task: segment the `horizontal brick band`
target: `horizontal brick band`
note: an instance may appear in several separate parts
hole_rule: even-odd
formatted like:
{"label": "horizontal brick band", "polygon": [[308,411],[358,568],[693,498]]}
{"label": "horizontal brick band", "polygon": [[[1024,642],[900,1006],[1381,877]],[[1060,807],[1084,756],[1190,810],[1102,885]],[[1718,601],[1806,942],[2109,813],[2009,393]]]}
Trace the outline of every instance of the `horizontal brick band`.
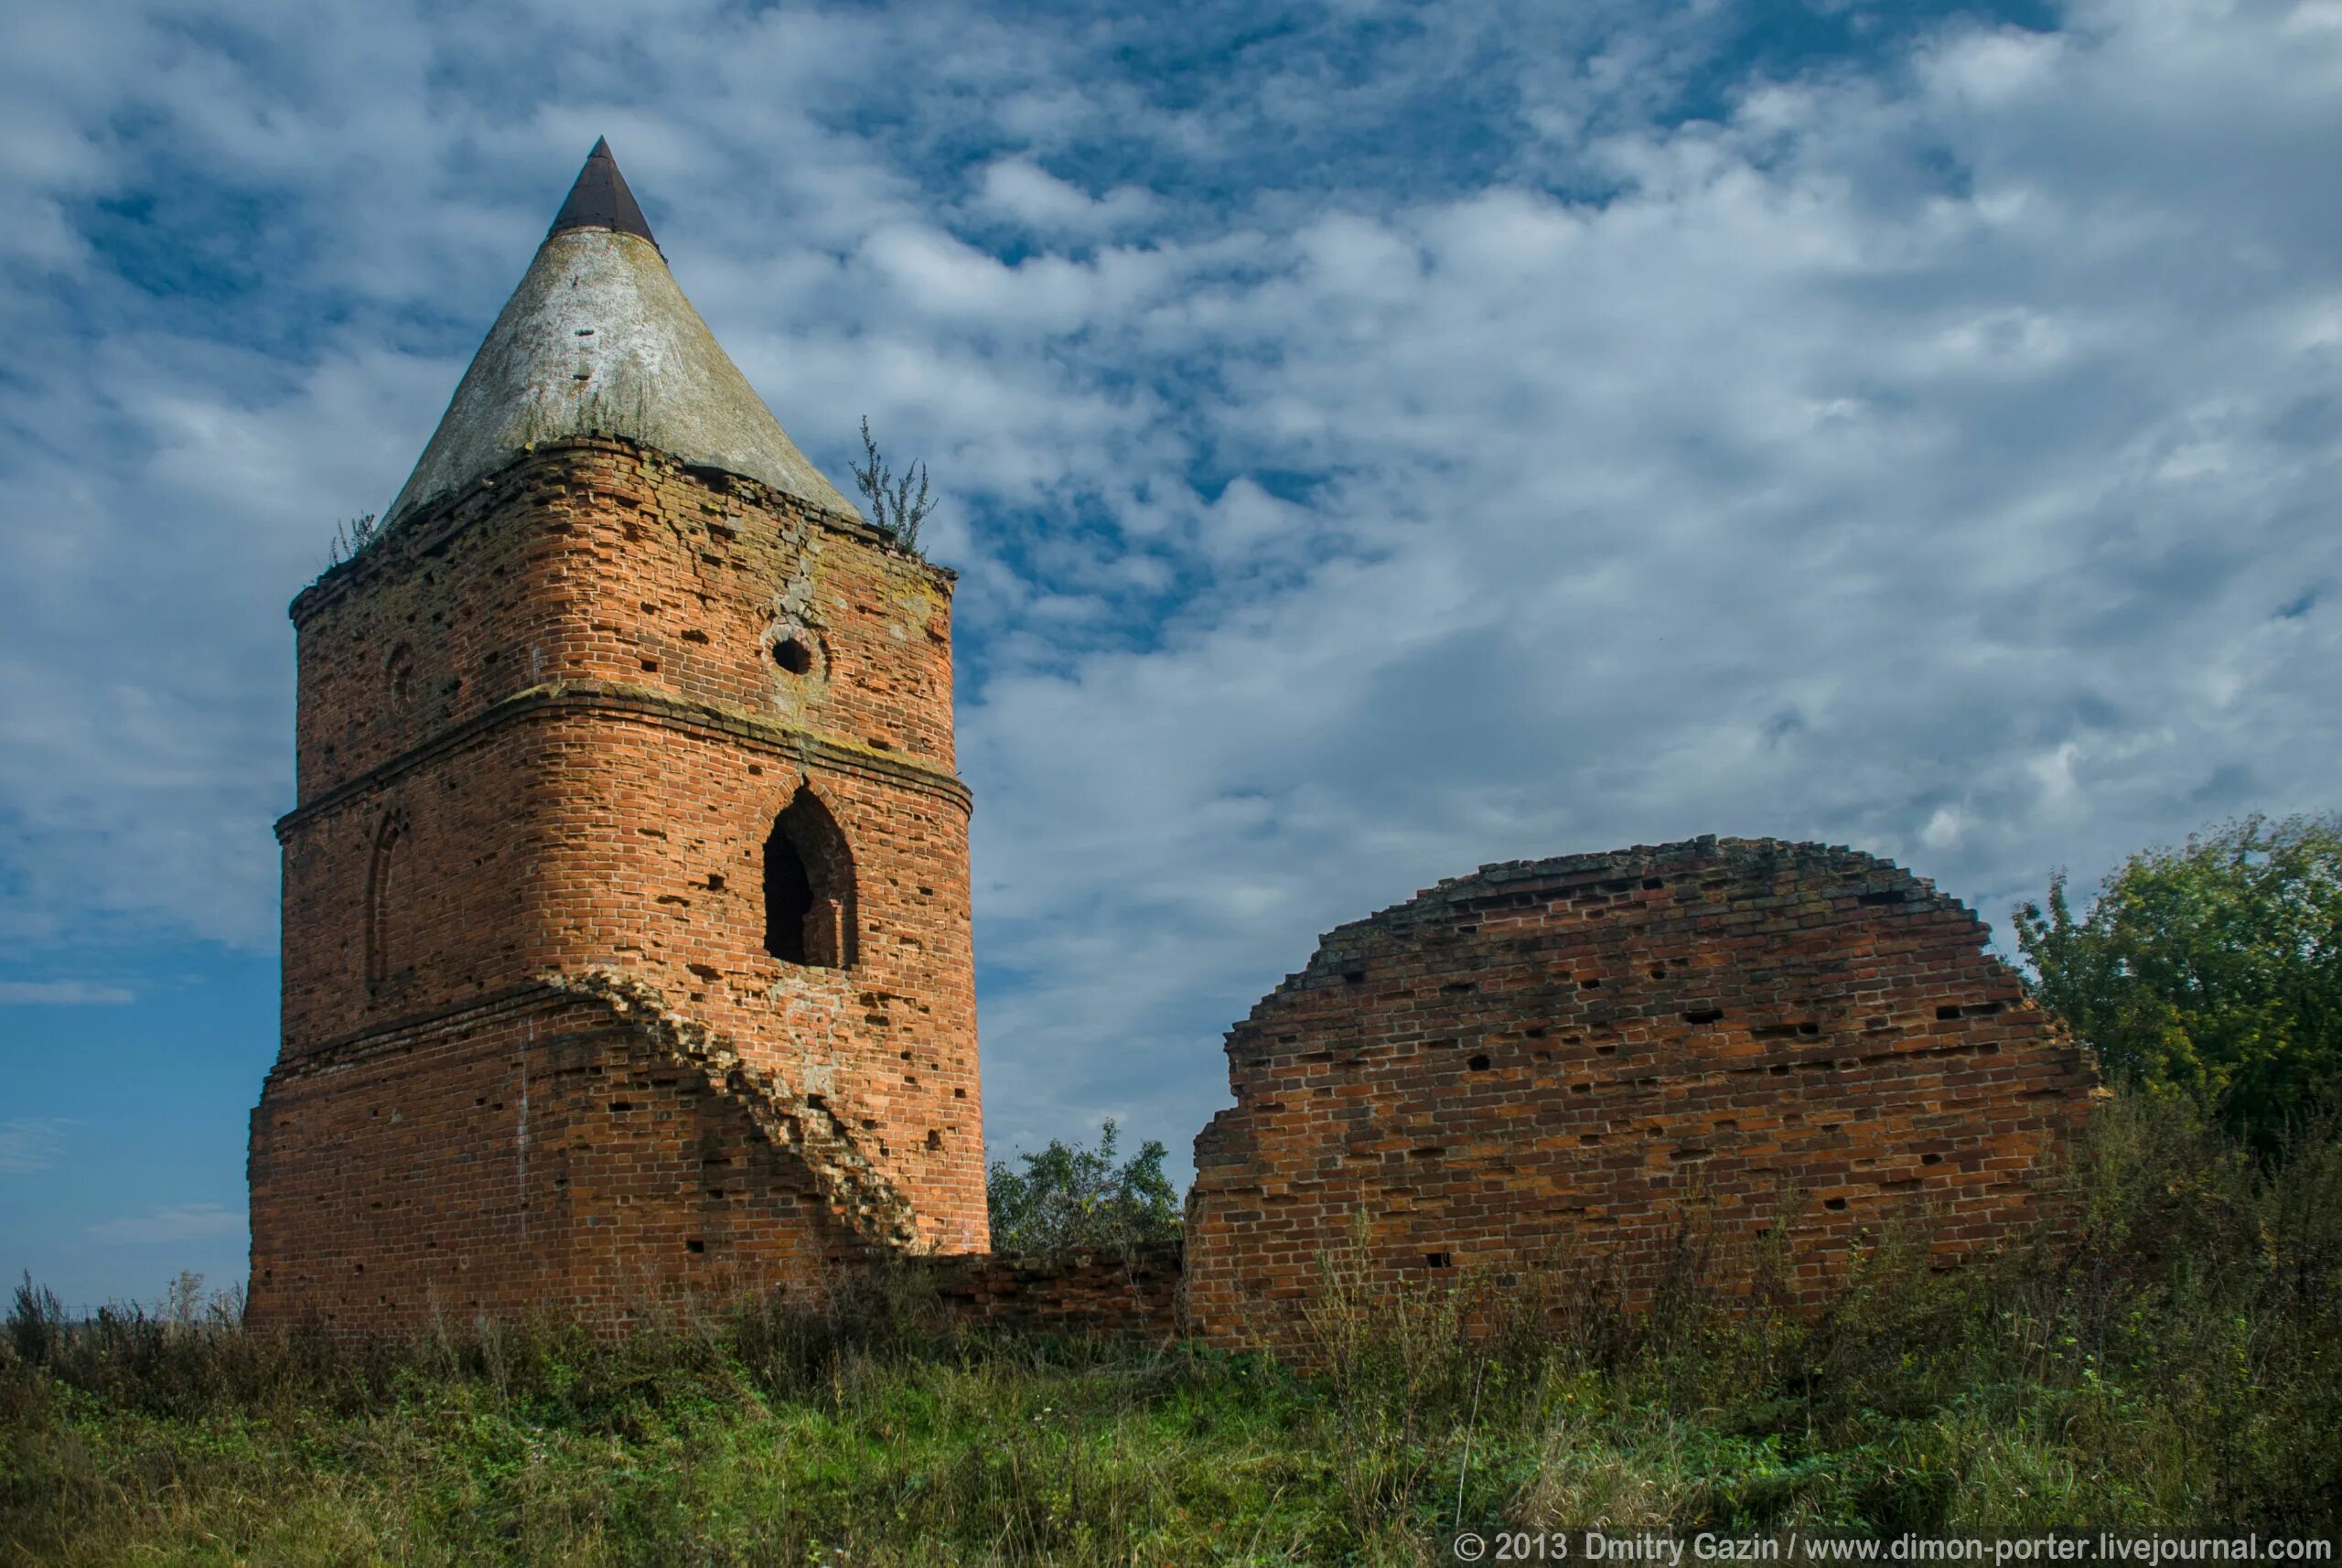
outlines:
{"label": "horizontal brick band", "polygon": [[530,718],[589,714],[646,722],[661,727],[725,736],[802,763],[900,784],[953,802],[964,812],[972,812],[972,794],[961,779],[876,751],[845,746],[805,730],[771,723],[736,710],[683,701],[651,690],[594,681],[534,686],[498,701],[475,716],[328,790],[278,820],[274,828],[280,843],[297,828],[352,799],[363,797],[424,765],[466,749],[508,725]]}

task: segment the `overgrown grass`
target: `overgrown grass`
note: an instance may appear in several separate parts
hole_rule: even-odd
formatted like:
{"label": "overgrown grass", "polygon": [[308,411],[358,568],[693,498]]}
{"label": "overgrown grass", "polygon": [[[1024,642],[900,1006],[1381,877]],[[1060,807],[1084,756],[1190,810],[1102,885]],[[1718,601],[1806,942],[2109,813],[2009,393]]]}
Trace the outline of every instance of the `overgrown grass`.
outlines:
{"label": "overgrown grass", "polygon": [[904,1279],[848,1286],[817,1313],[755,1305],[607,1343],[552,1324],[446,1336],[360,1352],[242,1332],[228,1310],[122,1314],[69,1327],[32,1291],[21,1292],[0,1366],[0,1562],[1112,1563],[1439,1561],[1455,1521],[1891,1530],[2135,1524],[2333,1535],[2342,1501],[2342,1154],[2330,1129],[2274,1170],[2254,1166],[2176,1108],[2128,1099],[2108,1109],[2060,1182],[2075,1224],[1961,1273],[1931,1274],[1915,1240],[1887,1238],[1818,1316],[1708,1299],[1693,1272],[1649,1312],[1628,1315],[1591,1279],[1369,1297],[1337,1256],[1312,1326],[1321,1371],[1305,1378],[1258,1358],[940,1330]]}

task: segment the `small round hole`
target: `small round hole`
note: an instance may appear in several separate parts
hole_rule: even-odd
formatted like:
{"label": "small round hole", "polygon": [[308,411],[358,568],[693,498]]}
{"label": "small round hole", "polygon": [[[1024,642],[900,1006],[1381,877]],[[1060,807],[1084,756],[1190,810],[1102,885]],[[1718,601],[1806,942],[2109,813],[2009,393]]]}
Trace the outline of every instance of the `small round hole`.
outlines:
{"label": "small round hole", "polygon": [[773,658],[783,670],[792,674],[800,675],[810,672],[814,663],[811,650],[801,640],[792,638],[779,641],[773,647]]}

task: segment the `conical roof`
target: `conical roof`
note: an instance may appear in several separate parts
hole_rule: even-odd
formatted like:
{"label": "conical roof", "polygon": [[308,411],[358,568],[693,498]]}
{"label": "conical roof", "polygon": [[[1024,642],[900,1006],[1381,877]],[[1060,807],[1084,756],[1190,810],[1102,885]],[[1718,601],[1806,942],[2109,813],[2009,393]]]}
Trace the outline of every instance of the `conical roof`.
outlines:
{"label": "conical roof", "polygon": [[528,445],[587,434],[615,435],[661,449],[688,462],[736,472],[826,510],[858,517],[858,510],[802,455],[681,292],[605,142],[597,141],[544,242],[469,366],[424,453],[383,520],[388,523],[508,464]]}

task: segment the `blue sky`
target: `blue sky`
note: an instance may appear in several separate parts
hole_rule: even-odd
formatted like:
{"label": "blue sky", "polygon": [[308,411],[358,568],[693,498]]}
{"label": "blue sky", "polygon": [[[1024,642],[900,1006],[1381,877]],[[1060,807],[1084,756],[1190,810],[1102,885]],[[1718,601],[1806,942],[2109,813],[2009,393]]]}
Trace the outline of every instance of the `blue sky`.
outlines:
{"label": "blue sky", "polygon": [[1995,9],[1852,4],[1218,5],[1142,20],[1037,5],[398,5],[17,0],[0,81],[0,1271],[29,1269],[73,1302],[155,1294],[179,1268],[242,1278],[244,1119],[275,1049],[276,815],[291,805],[292,595],[323,566],[336,521],[387,505],[596,135],[607,134],[686,290],[809,456],[843,479],[864,412],[895,456],[926,457],[943,497],[930,551],[959,569],[962,768],[977,792],[975,886],[988,1138],[1000,1154],[1116,1118],[1176,1156],[1226,1092],[1218,1036],[1334,925],[1482,862],[1724,832],[1846,842],[1909,864],[2000,924],[2061,865],[2090,883],[2129,852],[2237,812],[2334,810],[2342,493],[2342,5],[2143,0]]}

